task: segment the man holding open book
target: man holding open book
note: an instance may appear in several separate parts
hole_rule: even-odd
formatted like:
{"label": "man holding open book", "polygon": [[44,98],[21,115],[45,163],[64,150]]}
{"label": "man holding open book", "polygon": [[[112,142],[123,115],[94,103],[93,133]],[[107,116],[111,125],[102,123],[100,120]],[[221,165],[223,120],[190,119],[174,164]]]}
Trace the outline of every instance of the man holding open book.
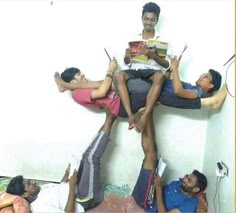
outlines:
{"label": "man holding open book", "polygon": [[[166,71],[170,66],[170,61],[168,58],[170,51],[168,47],[168,43],[160,40],[160,35],[156,32],[155,28],[158,22],[160,12],[160,8],[156,3],[150,2],[143,6],[142,17],[143,28],[142,33],[140,33],[136,41],[129,42],[129,47],[126,51],[124,59],[125,64],[129,66],[129,70],[120,71],[117,76],[117,87],[121,100],[128,115],[129,123],[129,129],[135,128],[138,132],[142,132],[146,124],[148,118],[150,114],[154,107],[161,90],[161,86],[163,82],[163,76],[162,72]],[[153,83],[150,89],[147,97],[145,111],[137,123],[132,111],[129,97],[126,85],[126,81],[132,78],[139,78],[151,80]]]}

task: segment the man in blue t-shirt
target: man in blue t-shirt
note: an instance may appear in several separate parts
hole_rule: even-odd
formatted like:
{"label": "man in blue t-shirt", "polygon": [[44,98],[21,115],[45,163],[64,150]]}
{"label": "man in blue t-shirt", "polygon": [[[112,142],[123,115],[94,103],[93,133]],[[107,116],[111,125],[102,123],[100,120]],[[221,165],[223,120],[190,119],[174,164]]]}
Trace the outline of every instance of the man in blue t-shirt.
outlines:
{"label": "man in blue t-shirt", "polygon": [[152,116],[151,115],[146,127],[142,133],[142,147],[145,155],[140,173],[136,184],[132,193],[132,195],[139,206],[145,209],[146,212],[157,212],[180,213],[192,213],[196,211],[198,205],[198,201],[196,195],[197,194],[205,190],[207,185],[207,180],[204,174],[200,173],[199,171],[195,170],[190,174],[185,176],[177,181],[174,181],[169,184],[163,187],[161,183],[161,178],[156,174],[157,154],[156,146],[154,134],[154,128]]}

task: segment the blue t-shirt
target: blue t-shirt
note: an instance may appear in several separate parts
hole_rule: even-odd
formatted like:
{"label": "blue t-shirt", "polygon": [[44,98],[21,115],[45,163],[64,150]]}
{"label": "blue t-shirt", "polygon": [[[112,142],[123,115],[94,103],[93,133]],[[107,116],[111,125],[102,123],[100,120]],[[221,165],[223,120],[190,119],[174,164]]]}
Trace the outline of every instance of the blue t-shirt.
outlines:
{"label": "blue t-shirt", "polygon": [[[163,187],[163,194],[164,204],[167,210],[168,211],[169,211],[176,208],[181,212],[192,212],[192,213],[196,211],[198,204],[197,196],[189,197],[180,191],[180,188],[182,184],[180,181],[174,181],[169,184]],[[156,200],[154,200],[152,207],[153,208],[147,209],[146,208],[146,212],[157,212]]]}
{"label": "blue t-shirt", "polygon": [[[200,88],[196,86],[191,85],[190,83],[182,82],[183,88],[186,89],[191,90],[196,93],[198,97],[203,98],[205,97],[205,95],[201,89],[202,88]],[[173,80],[165,80],[163,85],[162,88],[162,92],[166,92],[171,95],[175,95],[173,87]]]}

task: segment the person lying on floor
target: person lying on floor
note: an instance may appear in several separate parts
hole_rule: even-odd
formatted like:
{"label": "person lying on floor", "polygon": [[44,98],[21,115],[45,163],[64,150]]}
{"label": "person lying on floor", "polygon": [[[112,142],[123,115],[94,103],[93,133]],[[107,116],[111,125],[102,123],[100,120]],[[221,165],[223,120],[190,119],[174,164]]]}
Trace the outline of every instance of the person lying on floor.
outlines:
{"label": "person lying on floor", "polygon": [[23,176],[16,176],[10,181],[6,191],[11,194],[22,196],[30,202],[32,212],[64,212],[68,213],[77,212],[83,212],[96,206],[104,200],[104,194],[101,187],[100,178],[100,160],[110,140],[110,136],[111,129],[116,117],[113,116],[111,112],[107,109],[106,114],[106,119],[103,125],[93,139],[91,143],[83,154],[78,173],[75,170],[68,182],[69,168],[67,170],[60,184],[46,184],[41,187],[38,186],[34,181],[25,179]]}
{"label": "person lying on floor", "polygon": [[155,137],[153,119],[153,115],[151,115],[148,120],[145,128],[142,134],[142,146],[144,154],[144,160],[143,160],[139,176],[133,190],[132,194],[137,204],[147,212],[174,213],[186,213],[184,212],[192,213],[196,212],[198,205],[198,200],[196,196],[199,193],[205,190],[207,186],[207,179],[204,174],[195,169],[191,174],[188,174],[176,181],[174,181],[169,184],[162,186],[161,178],[156,174],[157,160],[157,150],[155,141]]}
{"label": "person lying on floor", "polygon": [[[61,75],[57,72],[54,75],[54,79],[60,92],[63,92],[67,90],[72,90],[72,98],[78,103],[86,107],[94,107],[100,109],[105,105],[110,108],[114,115],[117,116],[127,118],[128,115],[112,83],[112,77],[116,68],[117,68],[117,64],[114,59],[109,63],[108,71],[108,76],[106,75],[104,81],[91,81],[86,79],[84,74],[77,68],[69,68],[62,72]],[[205,98],[201,98],[197,96],[197,94],[184,88],[183,91],[192,94],[192,99],[180,98],[175,95],[173,91],[170,94],[171,86],[171,81],[170,81],[166,90],[163,89],[161,92],[158,100],[161,104],[173,107],[189,109],[200,109],[201,106],[208,107],[214,109],[218,109],[223,102],[227,94],[227,88],[225,84],[220,91],[216,94],[210,97]],[[127,83],[131,104],[132,112],[135,113],[141,108],[145,106],[147,95],[149,90],[151,86],[149,82],[141,79],[130,79]],[[213,86],[213,83],[208,81],[207,77],[212,78],[210,72],[199,78],[198,82],[207,82],[210,87],[214,90],[219,88],[220,83],[219,78],[216,86]],[[170,72],[165,73],[165,78],[170,78]],[[197,98],[193,98],[194,95]],[[176,69],[174,66],[175,71],[176,73]],[[216,74],[215,70],[213,73]]]}

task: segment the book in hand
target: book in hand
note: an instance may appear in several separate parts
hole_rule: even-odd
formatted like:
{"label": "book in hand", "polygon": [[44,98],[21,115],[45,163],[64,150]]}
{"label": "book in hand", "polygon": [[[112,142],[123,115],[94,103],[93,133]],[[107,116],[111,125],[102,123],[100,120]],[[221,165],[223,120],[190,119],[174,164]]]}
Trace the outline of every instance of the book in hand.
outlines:
{"label": "book in hand", "polygon": [[156,172],[161,178],[163,174],[167,165],[165,161],[164,161],[162,157],[160,157],[157,168],[156,167]]}
{"label": "book in hand", "polygon": [[141,52],[140,48],[145,46],[146,45],[150,48],[155,48],[156,50],[157,55],[161,57],[165,58],[166,54],[167,54],[168,44],[169,43],[161,41],[154,39],[150,39],[146,41],[133,41],[129,42],[129,46],[131,55],[131,60],[133,61],[142,62],[146,62],[150,59],[148,57]]}

